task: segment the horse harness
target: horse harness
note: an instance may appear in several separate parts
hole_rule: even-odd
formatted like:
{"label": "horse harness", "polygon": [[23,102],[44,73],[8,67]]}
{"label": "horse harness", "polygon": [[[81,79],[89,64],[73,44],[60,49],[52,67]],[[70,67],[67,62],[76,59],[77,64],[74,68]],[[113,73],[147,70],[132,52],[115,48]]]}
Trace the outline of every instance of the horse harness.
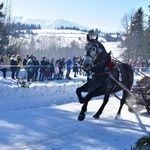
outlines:
{"label": "horse harness", "polygon": [[[120,85],[122,88],[122,82],[121,84],[122,80],[122,75],[121,71],[119,67],[116,63],[112,61],[110,56],[109,55],[109,59],[107,64],[105,68],[102,72],[88,72],[88,78],[90,79],[102,76],[106,74],[111,78],[109,79],[111,79],[116,83],[113,87],[112,89],[111,87],[111,92],[109,88],[108,86],[107,89],[108,87],[107,91],[110,91],[107,93],[111,93],[117,86],[118,85]],[[115,79],[114,75],[111,73],[111,70],[116,68],[117,69],[118,75],[118,79]],[[125,89],[127,88],[123,86],[123,89]]]}
{"label": "horse harness", "polygon": [[[102,60],[103,56],[104,58],[103,54],[105,53],[105,49],[104,51],[102,48],[101,49],[97,43],[88,43],[85,48],[86,52],[85,58],[87,56],[88,56],[92,58],[92,68],[93,68],[103,63],[105,63],[104,68],[102,71],[99,71],[99,70],[95,72],[96,71],[90,71],[84,70],[87,72],[88,76],[89,80],[90,79],[102,76],[106,74],[108,74],[111,79],[117,84],[113,87],[113,90],[117,85],[119,83],[123,82],[122,81],[122,76],[121,71],[118,65],[116,65],[116,62],[112,61],[111,56],[110,57],[111,53],[111,52],[108,53],[106,52],[107,54],[106,60]],[[118,72],[118,79],[116,80],[111,72],[111,69],[113,69],[116,68]],[[95,53],[95,54],[93,57],[90,53],[90,51],[96,52]],[[95,63],[96,62],[98,63]]]}

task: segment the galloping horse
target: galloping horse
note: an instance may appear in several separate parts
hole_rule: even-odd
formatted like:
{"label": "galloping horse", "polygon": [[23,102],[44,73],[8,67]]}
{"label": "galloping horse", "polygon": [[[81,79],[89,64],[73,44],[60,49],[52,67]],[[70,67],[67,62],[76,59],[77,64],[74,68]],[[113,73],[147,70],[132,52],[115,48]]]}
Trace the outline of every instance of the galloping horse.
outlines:
{"label": "galloping horse", "polygon": [[[104,99],[102,105],[93,117],[98,120],[101,114],[102,114],[103,110],[109,99],[110,94],[114,94],[122,90],[123,91],[123,95],[120,102],[120,106],[115,118],[117,119],[120,117],[122,106],[126,103],[126,99],[129,93],[123,88],[118,84],[118,82],[122,84],[130,91],[133,84],[134,76],[134,72],[131,66],[127,64],[118,62],[114,63],[111,60],[111,58],[110,53],[107,53],[104,47],[98,40],[98,34],[95,39],[90,39],[89,35],[87,33],[87,39],[88,43],[85,47],[86,53],[83,63],[83,68],[87,73],[87,82],[82,86],[76,89],[76,93],[78,97],[80,103],[83,104],[81,111],[78,117],[78,120],[81,121],[85,119],[85,112],[87,111],[87,107],[88,103],[92,98],[97,96],[104,95]],[[82,92],[87,92],[86,96],[84,97],[82,96]],[[117,84],[110,76],[111,75],[117,82],[118,80]]]}

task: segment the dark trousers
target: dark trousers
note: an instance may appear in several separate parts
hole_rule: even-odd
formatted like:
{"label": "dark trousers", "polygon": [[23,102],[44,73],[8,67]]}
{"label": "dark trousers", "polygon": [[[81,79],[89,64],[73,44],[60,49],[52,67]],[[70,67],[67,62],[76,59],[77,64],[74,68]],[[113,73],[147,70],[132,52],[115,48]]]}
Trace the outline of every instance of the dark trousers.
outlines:
{"label": "dark trousers", "polygon": [[16,79],[14,78],[15,76],[16,71],[12,71],[11,76],[12,79]]}
{"label": "dark trousers", "polygon": [[30,81],[30,79],[33,79],[33,72],[29,72],[28,70],[27,75],[27,81]]}
{"label": "dark trousers", "polygon": [[20,67],[17,67],[16,76],[17,79],[20,71]]}
{"label": "dark trousers", "polygon": [[3,78],[7,78],[6,77],[7,68],[3,68],[1,69],[0,70],[1,71],[3,72]]}
{"label": "dark trousers", "polygon": [[34,80],[37,80],[38,74],[38,70],[36,71],[34,71]]}
{"label": "dark trousers", "polygon": [[39,80],[40,81],[44,81],[45,71],[40,71]]}
{"label": "dark trousers", "polygon": [[67,77],[68,79],[71,71],[71,68],[69,67],[67,67],[66,79]]}

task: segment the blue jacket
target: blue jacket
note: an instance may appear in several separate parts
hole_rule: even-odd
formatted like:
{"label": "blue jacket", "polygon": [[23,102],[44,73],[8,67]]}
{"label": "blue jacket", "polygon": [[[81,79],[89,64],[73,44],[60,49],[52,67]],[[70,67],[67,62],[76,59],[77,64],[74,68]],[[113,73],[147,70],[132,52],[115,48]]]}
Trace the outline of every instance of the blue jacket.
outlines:
{"label": "blue jacket", "polygon": [[68,68],[71,68],[72,66],[72,61],[70,59],[66,61],[66,64]]}
{"label": "blue jacket", "polygon": [[28,72],[33,72],[34,71],[34,67],[33,63],[29,62],[27,62],[26,67]]}

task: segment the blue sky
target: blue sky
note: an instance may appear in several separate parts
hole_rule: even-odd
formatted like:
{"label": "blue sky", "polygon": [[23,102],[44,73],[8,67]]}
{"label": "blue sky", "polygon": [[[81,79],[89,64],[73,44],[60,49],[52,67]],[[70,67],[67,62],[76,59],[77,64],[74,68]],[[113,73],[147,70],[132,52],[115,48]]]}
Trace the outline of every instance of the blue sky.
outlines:
{"label": "blue sky", "polygon": [[33,19],[35,18],[38,19],[64,19],[75,22],[88,27],[101,29],[103,31],[120,31],[121,29],[121,18],[125,15],[123,14],[128,13],[132,10],[136,10],[140,7],[142,7],[145,14],[149,14],[148,5],[150,5],[150,0],[12,0],[12,15],[15,16],[22,16]]}

